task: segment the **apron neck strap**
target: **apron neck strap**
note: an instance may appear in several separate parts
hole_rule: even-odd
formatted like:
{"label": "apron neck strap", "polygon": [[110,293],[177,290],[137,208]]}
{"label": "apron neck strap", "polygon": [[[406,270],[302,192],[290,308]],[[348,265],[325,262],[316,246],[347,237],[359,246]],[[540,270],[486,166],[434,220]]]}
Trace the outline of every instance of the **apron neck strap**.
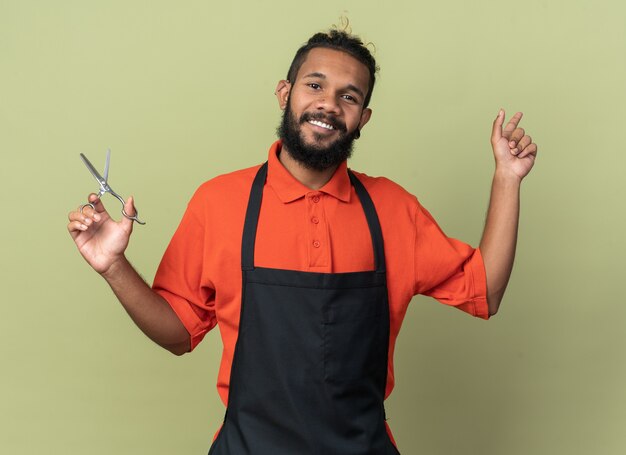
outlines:
{"label": "apron neck strap", "polygon": [[375,268],[378,273],[385,273],[385,257],[382,231],[375,207],[369,194],[362,183],[358,179],[351,170],[347,169],[351,182],[355,189],[364,211],[371,235],[374,252],[374,258]]}
{"label": "apron neck strap", "polygon": [[[242,270],[254,270],[254,252],[257,228],[263,193],[263,189],[267,176],[268,163],[266,161],[260,168],[253,182],[246,212],[242,242]],[[349,177],[351,182],[354,187],[363,208],[370,232],[373,247],[375,267],[377,273],[385,273],[385,260],[383,238],[379,220],[373,202],[364,186],[352,172],[348,170]]]}

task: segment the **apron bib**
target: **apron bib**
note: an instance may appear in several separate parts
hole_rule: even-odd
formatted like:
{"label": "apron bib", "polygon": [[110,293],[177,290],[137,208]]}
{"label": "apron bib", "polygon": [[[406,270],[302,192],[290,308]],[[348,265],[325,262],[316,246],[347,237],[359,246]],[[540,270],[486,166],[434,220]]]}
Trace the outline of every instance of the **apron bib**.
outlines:
{"label": "apron bib", "polygon": [[375,271],[344,273],[321,273],[254,267],[254,246],[263,190],[267,173],[267,162],[259,170],[253,183],[246,214],[242,244],[242,267],[243,281],[240,323],[231,372],[228,404],[223,425],[208,455],[399,455],[385,429],[384,395],[386,386],[389,334],[389,314],[382,233],[374,205],[360,181],[349,171],[350,179],[361,201],[371,234],[375,261]]}

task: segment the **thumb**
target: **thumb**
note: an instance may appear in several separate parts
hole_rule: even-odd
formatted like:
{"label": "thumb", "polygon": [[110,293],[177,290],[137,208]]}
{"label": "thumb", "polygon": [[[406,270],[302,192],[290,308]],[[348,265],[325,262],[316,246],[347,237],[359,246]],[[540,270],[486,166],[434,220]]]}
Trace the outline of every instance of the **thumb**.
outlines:
{"label": "thumb", "polygon": [[492,143],[496,143],[502,136],[502,126],[504,122],[505,114],[504,110],[500,109],[496,118],[493,123],[493,126],[491,139]]}
{"label": "thumb", "polygon": [[[134,200],[133,196],[129,196],[124,205],[124,211],[126,215],[131,216],[136,216],[136,210],[134,204]],[[125,216],[121,221],[125,227],[132,231],[133,220]]]}

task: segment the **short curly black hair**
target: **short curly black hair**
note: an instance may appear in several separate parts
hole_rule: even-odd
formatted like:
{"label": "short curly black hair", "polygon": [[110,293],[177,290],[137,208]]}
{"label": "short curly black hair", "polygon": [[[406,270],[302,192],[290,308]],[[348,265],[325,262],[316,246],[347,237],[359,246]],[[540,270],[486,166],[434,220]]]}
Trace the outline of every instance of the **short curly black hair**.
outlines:
{"label": "short curly black hair", "polygon": [[360,38],[343,31],[332,29],[327,32],[322,32],[314,34],[307,42],[298,49],[290,66],[287,76],[287,80],[293,83],[299,70],[306,58],[310,50],[316,48],[328,48],[338,50],[347,53],[365,65],[369,71],[369,88],[364,100],[364,108],[367,107],[370,101],[376,79],[376,73],[378,69],[374,58],[369,50]]}

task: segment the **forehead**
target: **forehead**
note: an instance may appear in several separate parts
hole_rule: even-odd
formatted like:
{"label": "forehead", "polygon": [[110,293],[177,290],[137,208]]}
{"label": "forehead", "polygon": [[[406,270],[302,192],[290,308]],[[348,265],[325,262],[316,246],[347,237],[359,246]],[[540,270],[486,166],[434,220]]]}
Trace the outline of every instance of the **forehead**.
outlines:
{"label": "forehead", "polygon": [[368,91],[369,81],[369,72],[368,67],[349,54],[345,52],[333,49],[323,48],[313,48],[308,53],[297,74],[296,79],[314,73],[320,73],[324,75],[326,79],[339,83],[348,84],[352,84],[358,87],[365,93]]}

